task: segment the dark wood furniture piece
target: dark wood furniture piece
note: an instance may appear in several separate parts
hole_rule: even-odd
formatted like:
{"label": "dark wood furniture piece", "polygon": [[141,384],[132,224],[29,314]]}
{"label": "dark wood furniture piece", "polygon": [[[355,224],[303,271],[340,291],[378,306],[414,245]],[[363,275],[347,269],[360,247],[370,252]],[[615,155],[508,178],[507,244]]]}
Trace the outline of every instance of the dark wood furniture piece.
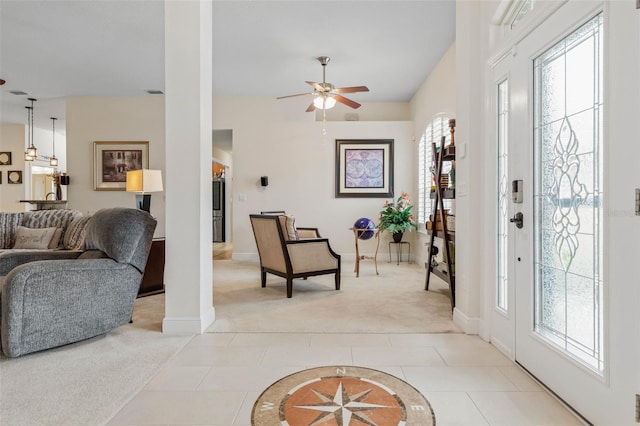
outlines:
{"label": "dark wood furniture piece", "polygon": [[[432,144],[433,156],[435,163],[435,184],[434,203],[433,205],[431,223],[427,223],[427,228],[430,235],[430,241],[428,247],[428,255],[427,262],[425,266],[427,270],[425,285],[425,290],[429,291],[430,278],[432,273],[448,283],[451,295],[451,308],[454,309],[455,305],[455,266],[451,257],[452,247],[455,243],[455,232],[450,232],[447,228],[447,220],[444,208],[444,199],[451,199],[455,198],[455,190],[446,189],[441,186],[441,180],[444,161],[455,161],[455,152],[454,137],[455,119],[451,119],[449,122],[451,134],[451,144],[445,148],[445,136],[442,137],[439,151],[436,148],[435,143]],[[435,255],[439,252],[434,245],[434,241],[436,237],[443,239],[443,261],[439,263],[435,260]]]}
{"label": "dark wood furniture piece", "polygon": [[165,238],[160,239],[154,239],[152,243],[145,270],[137,297],[151,296],[149,295],[159,294],[164,292],[164,277],[165,255]]}

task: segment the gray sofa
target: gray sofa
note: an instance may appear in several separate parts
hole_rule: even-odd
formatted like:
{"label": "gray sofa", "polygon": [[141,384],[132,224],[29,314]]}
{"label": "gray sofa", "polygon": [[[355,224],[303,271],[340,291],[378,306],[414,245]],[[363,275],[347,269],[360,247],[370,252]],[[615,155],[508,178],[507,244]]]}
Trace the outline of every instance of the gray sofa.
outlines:
{"label": "gray sofa", "polygon": [[[12,213],[0,212],[0,276],[4,276],[17,265],[35,260],[75,258],[81,253],[84,243],[84,236],[87,224],[92,217],[83,215],[80,211],[63,209],[45,210]],[[58,233],[48,248],[15,248],[20,226],[32,230],[56,229]]]}
{"label": "gray sofa", "polygon": [[[38,253],[32,252],[21,260],[29,260],[15,267],[4,277],[0,277],[1,320],[0,327],[0,338],[4,354],[13,357],[87,339],[107,332],[130,321],[134,305],[151,245],[156,222],[148,213],[140,210],[124,208],[113,208],[97,211],[88,223],[86,231],[84,251],[67,253],[72,259],[38,260]],[[43,251],[39,254],[46,259],[52,254]],[[20,257],[19,253],[6,253],[12,257]]]}

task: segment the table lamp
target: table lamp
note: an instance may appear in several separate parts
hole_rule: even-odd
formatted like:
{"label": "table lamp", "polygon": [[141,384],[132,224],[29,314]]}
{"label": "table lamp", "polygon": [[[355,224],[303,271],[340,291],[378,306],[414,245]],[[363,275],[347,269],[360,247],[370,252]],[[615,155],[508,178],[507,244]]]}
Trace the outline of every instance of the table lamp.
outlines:
{"label": "table lamp", "polygon": [[161,170],[139,169],[141,170],[128,171],[126,178],[126,191],[136,193],[136,204],[139,209],[150,212],[150,208],[151,192],[162,192],[163,190]]}

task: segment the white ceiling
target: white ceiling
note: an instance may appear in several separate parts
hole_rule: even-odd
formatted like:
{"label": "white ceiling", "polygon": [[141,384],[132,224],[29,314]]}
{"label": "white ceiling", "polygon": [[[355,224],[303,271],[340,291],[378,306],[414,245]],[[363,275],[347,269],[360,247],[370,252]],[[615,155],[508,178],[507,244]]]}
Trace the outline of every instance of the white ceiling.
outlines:
{"label": "white ceiling", "polygon": [[[357,102],[390,101],[408,101],[455,39],[455,2],[451,0],[369,0],[347,1],[297,0],[284,1],[258,0],[248,1],[214,1],[213,32],[213,88],[216,95],[277,96],[307,92],[311,89],[304,81],[322,81],[322,68],[316,59],[319,55],[332,57],[327,69],[327,81],[338,86],[367,85],[371,92],[348,95]],[[26,123],[27,96],[10,95],[9,90],[21,90],[38,99],[35,109],[36,126],[50,128],[50,116],[59,116],[58,129],[64,126],[64,96],[147,96],[146,89],[164,89],[164,7],[162,1],[81,0],[49,1],[1,0],[0,5],[0,77],[8,82],[0,88],[0,123]]]}

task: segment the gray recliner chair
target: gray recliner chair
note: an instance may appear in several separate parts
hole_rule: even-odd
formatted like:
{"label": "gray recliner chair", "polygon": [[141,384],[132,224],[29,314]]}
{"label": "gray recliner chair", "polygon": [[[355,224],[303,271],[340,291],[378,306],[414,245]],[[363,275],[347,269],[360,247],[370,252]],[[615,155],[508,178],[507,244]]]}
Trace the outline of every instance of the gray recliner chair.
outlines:
{"label": "gray recliner chair", "polygon": [[87,227],[84,252],[77,253],[77,259],[33,261],[33,254],[28,262],[13,268],[1,283],[1,321],[0,328],[2,351],[10,358],[79,341],[103,334],[130,321],[156,226],[156,220],[145,211],[126,208],[112,208],[96,211]]}

